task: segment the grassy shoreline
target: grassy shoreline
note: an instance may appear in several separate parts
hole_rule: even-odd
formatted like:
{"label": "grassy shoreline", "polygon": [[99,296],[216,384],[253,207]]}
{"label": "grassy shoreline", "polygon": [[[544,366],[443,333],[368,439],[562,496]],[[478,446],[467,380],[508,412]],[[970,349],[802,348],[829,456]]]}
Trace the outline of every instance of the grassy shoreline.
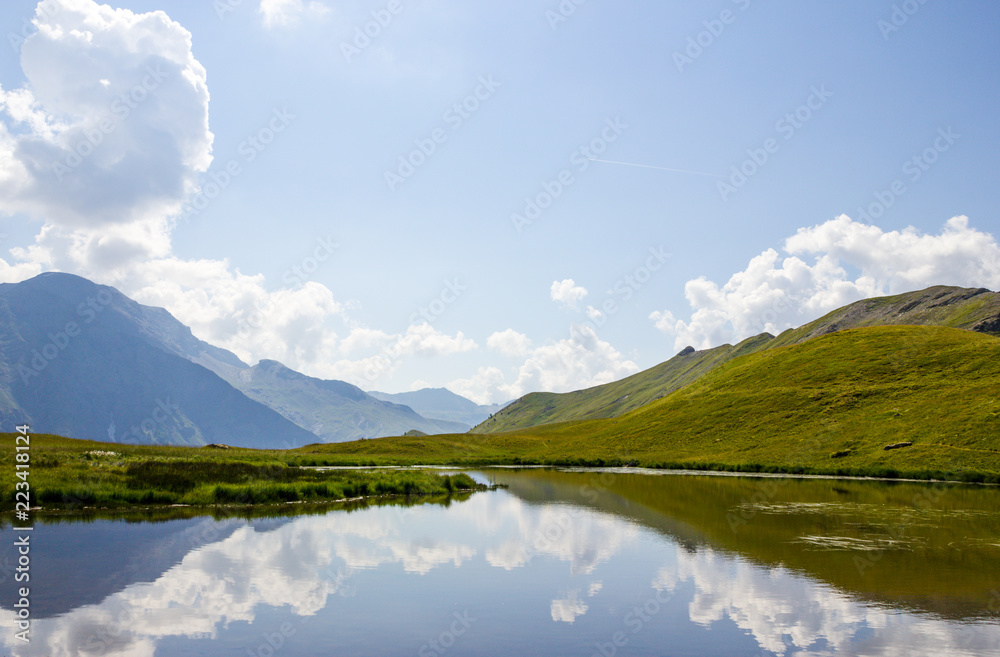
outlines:
{"label": "grassy shoreline", "polygon": [[837,331],[799,344],[739,356],[684,387],[618,417],[568,421],[497,433],[387,438],[370,441],[310,446],[296,450],[304,459],[343,464],[450,463],[454,464],[635,465],[654,468],[940,480],[1000,483],[1000,338],[949,328],[909,326],[887,326]]}
{"label": "grassy shoreline", "polygon": [[[278,450],[229,449],[129,445],[83,441],[49,435],[32,435],[26,480],[29,485],[32,513],[97,510],[169,508],[216,508],[344,502],[392,497],[437,497],[486,489],[466,474],[443,474],[416,470],[394,471],[323,471],[300,467],[290,461],[289,453]],[[0,478],[0,512],[12,512],[15,507],[15,485],[22,481],[14,475],[15,434],[0,434],[0,453],[10,465],[9,474]]]}
{"label": "grassy shoreline", "polygon": [[754,463],[729,463],[713,461],[663,461],[639,459],[564,457],[542,458],[525,458],[517,456],[502,458],[485,458],[473,457],[436,459],[426,455],[421,458],[409,458],[398,456],[359,458],[349,455],[339,455],[328,452],[310,452],[323,454],[327,458],[302,460],[308,463],[314,461],[321,467],[411,467],[419,465],[465,468],[511,467],[515,466],[603,468],[608,467],[631,467],[655,470],[704,473],[721,473],[739,475],[807,476],[895,481],[905,480],[912,481],[1000,484],[1000,472],[990,470],[962,469],[951,470],[922,468],[918,469],[891,467],[826,467]]}

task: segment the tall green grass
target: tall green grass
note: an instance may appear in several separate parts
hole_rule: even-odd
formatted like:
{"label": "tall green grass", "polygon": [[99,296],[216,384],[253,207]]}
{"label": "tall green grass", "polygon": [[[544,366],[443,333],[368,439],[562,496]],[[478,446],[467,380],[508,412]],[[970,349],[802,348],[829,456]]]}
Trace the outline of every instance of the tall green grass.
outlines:
{"label": "tall green grass", "polygon": [[[113,509],[173,505],[262,505],[295,502],[315,503],[378,496],[440,496],[483,488],[466,475],[446,475],[416,470],[366,471],[318,470],[299,466],[297,455],[291,452],[242,449],[222,450],[187,447],[133,446],[82,441],[47,435],[31,435],[28,476],[33,506],[46,510],[75,510],[87,508]],[[7,475],[0,476],[0,511],[13,511],[15,478],[14,457],[15,434],[0,434],[0,457],[12,464]]]}

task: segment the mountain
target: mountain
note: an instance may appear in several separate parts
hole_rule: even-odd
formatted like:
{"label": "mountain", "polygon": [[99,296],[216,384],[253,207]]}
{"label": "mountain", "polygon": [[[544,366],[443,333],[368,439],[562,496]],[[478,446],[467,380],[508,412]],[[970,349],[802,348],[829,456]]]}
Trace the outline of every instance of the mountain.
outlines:
{"label": "mountain", "polygon": [[268,406],[302,427],[309,429],[324,442],[337,442],[402,434],[414,430],[427,434],[460,433],[468,430],[469,425],[458,422],[426,418],[408,406],[381,400],[346,382],[313,378],[294,371],[273,360],[262,360],[256,366],[238,371],[230,383],[249,397]]}
{"label": "mountain", "polygon": [[640,407],[693,382],[723,364],[743,354],[795,344],[829,333],[854,328],[890,325],[921,325],[953,327],[1000,336],[1000,294],[984,289],[935,286],[920,291],[859,301],[840,308],[809,324],[785,331],[776,338],[766,333],[747,339],[735,346],[727,345],[700,351],[688,347],[673,358],[652,368],[618,381],[583,390],[566,393],[532,393],[524,396],[472,430],[475,434],[511,431],[549,423],[585,419],[615,417]]}
{"label": "mountain", "polygon": [[126,442],[198,445],[224,443],[239,446],[281,448],[313,443],[378,437],[417,430],[430,434],[468,430],[468,425],[442,420],[428,420],[406,406],[382,401],[345,382],[321,380],[302,375],[274,361],[263,361],[252,368],[232,353],[200,340],[164,309],[141,305],[113,289],[70,274],[46,273],[21,283],[0,285],[0,423],[31,423],[33,430],[90,439]]}
{"label": "mountain", "polygon": [[898,295],[861,300],[831,312],[821,318],[796,329],[789,329],[780,334],[767,348],[773,348],[804,341],[817,336],[845,329],[875,326],[906,325],[941,326],[964,329],[1000,337],[1000,294],[984,288],[965,288],[946,286],[934,286],[923,290]]}
{"label": "mountain", "polygon": [[425,388],[420,390],[393,394],[371,391],[368,394],[378,399],[408,406],[424,417],[460,423],[467,425],[465,430],[481,423],[503,408],[507,404],[479,405],[468,399],[443,388]]}
{"label": "mountain", "polygon": [[373,461],[386,464],[537,463],[575,464],[630,463],[646,466],[696,469],[962,479],[1000,483],[1000,338],[975,331],[926,326],[874,326],[833,332],[791,345],[744,354],[721,365],[685,387],[619,417],[552,423],[501,434],[466,434],[437,437],[432,441],[418,437],[392,437],[376,441],[307,447],[300,450],[345,464]]}
{"label": "mountain", "polygon": [[200,342],[165,311],[143,306],[112,289],[69,274],[47,273],[21,283],[0,285],[0,422],[5,426],[29,422],[33,431],[120,442],[201,445],[220,442],[247,447],[299,446],[316,441],[316,437],[271,409],[246,397],[212,372],[177,353],[189,349],[234,366],[243,365],[233,355]]}

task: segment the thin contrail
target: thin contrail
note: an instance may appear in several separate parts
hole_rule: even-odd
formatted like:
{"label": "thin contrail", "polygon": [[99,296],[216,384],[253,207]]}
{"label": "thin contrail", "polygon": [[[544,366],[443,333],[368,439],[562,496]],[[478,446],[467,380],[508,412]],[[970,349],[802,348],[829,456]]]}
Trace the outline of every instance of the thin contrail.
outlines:
{"label": "thin contrail", "polygon": [[675,172],[685,173],[720,178],[726,178],[724,176],[703,172],[647,165],[614,161],[592,158],[587,158],[591,161],[609,163],[637,167],[654,169]]}

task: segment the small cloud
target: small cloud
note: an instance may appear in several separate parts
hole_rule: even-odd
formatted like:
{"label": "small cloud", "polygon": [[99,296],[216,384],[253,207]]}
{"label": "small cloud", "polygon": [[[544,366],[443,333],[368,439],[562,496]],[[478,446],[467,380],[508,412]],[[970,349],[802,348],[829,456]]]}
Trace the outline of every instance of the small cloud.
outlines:
{"label": "small cloud", "polygon": [[603,318],[603,313],[599,310],[592,306],[588,305],[586,311],[588,318],[596,320]]}
{"label": "small cloud", "polygon": [[662,311],[654,311],[647,317],[654,322],[657,329],[666,334],[672,334],[675,332],[676,324],[676,320],[672,313],[668,310]]}
{"label": "small cloud", "polygon": [[318,18],[329,13],[331,8],[320,2],[312,1],[307,4],[300,0],[261,0],[259,11],[262,16],[263,25],[267,28],[288,27],[297,24],[301,18]]}
{"label": "small cloud", "polygon": [[551,298],[561,306],[568,309],[576,310],[579,302],[588,295],[588,291],[584,288],[576,285],[574,279],[563,279],[565,280],[553,282],[550,291]]}
{"label": "small cloud", "polygon": [[496,332],[489,336],[487,343],[488,348],[510,358],[524,358],[530,351],[532,342],[527,336],[512,329],[507,329],[500,332]]}
{"label": "small cloud", "polygon": [[517,369],[516,378],[509,383],[502,371],[494,367],[482,368],[470,378],[456,380],[447,384],[448,388],[479,403],[500,402],[517,398],[527,393],[536,391],[565,392],[607,383],[638,372],[638,366],[624,356],[608,342],[600,339],[591,327],[572,325],[570,337],[556,342],[531,348],[526,337],[510,330],[494,334],[486,343],[497,351],[504,345],[523,340],[522,346],[526,349],[523,362]]}
{"label": "small cloud", "polygon": [[576,618],[585,614],[588,609],[588,605],[578,599],[579,590],[575,589],[568,592],[567,597],[562,599],[553,600],[551,604],[551,616],[553,621],[573,623]]}

